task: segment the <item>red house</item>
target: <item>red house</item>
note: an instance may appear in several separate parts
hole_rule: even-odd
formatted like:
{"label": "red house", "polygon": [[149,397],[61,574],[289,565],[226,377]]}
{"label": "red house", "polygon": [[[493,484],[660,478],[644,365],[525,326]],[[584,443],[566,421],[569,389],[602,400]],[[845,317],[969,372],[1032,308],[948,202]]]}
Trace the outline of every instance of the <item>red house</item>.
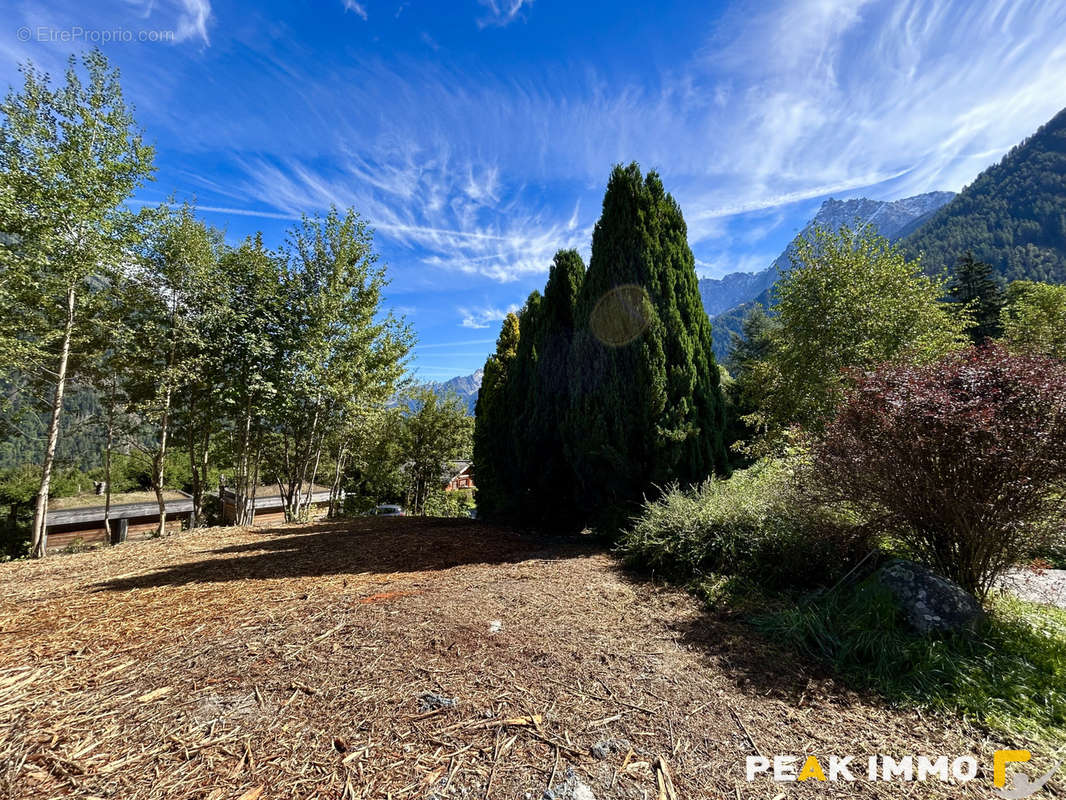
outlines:
{"label": "red house", "polygon": [[457,461],[451,463],[442,477],[445,487],[445,491],[455,491],[465,489],[475,489],[473,475],[472,462],[468,461]]}

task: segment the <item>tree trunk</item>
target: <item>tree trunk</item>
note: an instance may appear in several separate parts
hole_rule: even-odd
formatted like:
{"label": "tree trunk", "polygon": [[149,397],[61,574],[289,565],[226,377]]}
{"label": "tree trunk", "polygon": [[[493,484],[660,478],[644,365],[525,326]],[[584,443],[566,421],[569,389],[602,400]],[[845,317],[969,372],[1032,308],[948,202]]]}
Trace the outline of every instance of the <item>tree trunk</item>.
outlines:
{"label": "tree trunk", "polygon": [[242,526],[250,524],[251,510],[248,504],[249,500],[251,461],[251,451],[252,401],[250,393],[246,400],[244,418],[241,433],[238,458],[238,474],[235,478],[234,497],[235,523]]}
{"label": "tree trunk", "polygon": [[71,285],[67,291],[67,316],[61,348],[47,442],[42,469],[42,475],[36,505],[32,533],[32,557],[39,558],[44,557],[47,547],[47,529],[46,524],[51,477],[56,454],[71,342],[75,318],[76,300],[75,286]]}
{"label": "tree trunk", "polygon": [[157,532],[160,537],[165,536],[166,522],[166,509],[163,491],[163,486],[165,475],[165,461],[167,446],[171,400],[171,391],[169,385],[165,393],[164,408],[161,424],[159,447],[154,460],[153,469],[153,483],[159,510],[159,521]]}
{"label": "tree trunk", "polygon": [[107,543],[112,545],[113,541],[110,520],[111,492],[111,468],[114,428],[116,380],[113,376],[108,407],[108,414],[107,433],[105,451],[104,476],[105,487],[104,526]]}
{"label": "tree trunk", "polygon": [[346,448],[343,444],[339,446],[333,483],[331,489],[328,515],[331,517],[337,516],[341,488],[340,488],[343,471],[343,463],[346,456]]}
{"label": "tree trunk", "polygon": [[302,500],[298,496],[298,512],[302,519],[305,514],[309,515],[311,504],[314,482],[317,478],[317,474],[319,466],[322,448],[320,443],[315,455],[314,466]]}
{"label": "tree trunk", "polygon": [[196,455],[196,436],[192,421],[193,416],[190,408],[190,415],[188,437],[188,450],[191,480],[192,508],[189,519],[189,528],[196,528],[199,524],[199,499],[202,493]]}
{"label": "tree trunk", "polygon": [[250,507],[248,525],[253,525],[255,517],[255,503],[258,485],[259,485],[259,470],[261,458],[261,433],[257,435],[257,440],[255,446],[254,472],[252,478]]}
{"label": "tree trunk", "polygon": [[203,518],[203,498],[205,486],[206,486],[210,468],[209,459],[211,432],[210,427],[205,426],[201,445],[200,460],[200,470],[197,478],[199,491],[198,495],[194,495],[194,508],[196,511],[197,526],[199,524],[199,520]]}
{"label": "tree trunk", "polygon": [[171,309],[170,328],[170,341],[165,378],[166,382],[163,411],[160,426],[159,448],[155,458],[153,480],[159,511],[158,537],[164,536],[166,528],[166,510],[163,492],[165,465],[173,391],[174,371],[176,363],[177,331],[176,333],[177,305],[173,300]]}
{"label": "tree trunk", "polygon": [[190,393],[189,402],[188,437],[188,449],[191,477],[192,511],[189,518],[190,528],[198,527],[201,523],[204,488],[207,480],[207,452],[210,433],[209,422],[204,424],[202,449],[198,458],[197,451],[196,408],[196,398],[195,393]]}

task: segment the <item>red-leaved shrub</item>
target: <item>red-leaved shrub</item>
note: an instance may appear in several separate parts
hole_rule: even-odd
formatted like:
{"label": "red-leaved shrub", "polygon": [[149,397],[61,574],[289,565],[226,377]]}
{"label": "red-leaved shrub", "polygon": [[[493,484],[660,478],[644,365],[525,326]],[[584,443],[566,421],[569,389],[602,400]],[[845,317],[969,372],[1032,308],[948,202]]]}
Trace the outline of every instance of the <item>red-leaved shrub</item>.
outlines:
{"label": "red-leaved shrub", "polygon": [[919,558],[982,599],[1004,570],[1024,559],[1043,538],[1060,530],[1064,520],[1062,490],[1066,477],[1066,364],[1053,358],[1012,354],[996,344],[955,353],[927,366],[886,365],[857,377],[856,386],[812,452],[813,485],[820,499],[852,505],[898,537]]}

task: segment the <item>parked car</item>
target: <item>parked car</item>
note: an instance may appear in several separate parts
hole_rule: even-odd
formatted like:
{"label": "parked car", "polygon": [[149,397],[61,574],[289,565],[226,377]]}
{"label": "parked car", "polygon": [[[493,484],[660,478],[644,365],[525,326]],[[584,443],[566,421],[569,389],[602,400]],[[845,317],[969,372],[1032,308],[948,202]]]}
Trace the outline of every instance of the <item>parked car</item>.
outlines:
{"label": "parked car", "polygon": [[398,505],[378,505],[371,513],[372,516],[405,516],[405,513],[402,507]]}

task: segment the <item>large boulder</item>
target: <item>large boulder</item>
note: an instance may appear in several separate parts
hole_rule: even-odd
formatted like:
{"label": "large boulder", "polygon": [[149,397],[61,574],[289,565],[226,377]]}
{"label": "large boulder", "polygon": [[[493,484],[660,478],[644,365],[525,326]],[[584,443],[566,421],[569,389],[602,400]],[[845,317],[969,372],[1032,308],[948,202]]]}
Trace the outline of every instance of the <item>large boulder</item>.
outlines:
{"label": "large boulder", "polygon": [[876,580],[890,591],[910,626],[920,634],[966,631],[973,631],[984,614],[980,603],[970,594],[956,584],[934,573],[926,567],[910,561],[895,558],[881,567],[876,574]]}

